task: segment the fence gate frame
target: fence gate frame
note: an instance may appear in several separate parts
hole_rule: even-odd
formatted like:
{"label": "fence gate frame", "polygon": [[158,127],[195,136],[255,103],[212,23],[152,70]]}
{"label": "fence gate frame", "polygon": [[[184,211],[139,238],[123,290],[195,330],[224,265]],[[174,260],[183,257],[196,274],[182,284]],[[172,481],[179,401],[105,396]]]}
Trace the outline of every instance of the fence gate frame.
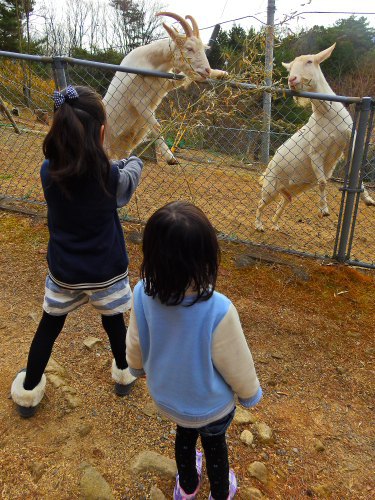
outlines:
{"label": "fence gate frame", "polygon": [[367,155],[374,120],[375,104],[375,100],[370,97],[363,97],[360,102],[356,104],[356,108],[351,139],[349,148],[348,159],[345,171],[344,185],[340,189],[342,192],[342,196],[336,236],[333,253],[333,258],[342,263],[348,263],[352,265],[360,265],[363,267],[373,268],[373,265],[350,260],[351,250],[355,232],[360,195],[364,190],[362,186],[362,182],[364,171],[364,165]]}

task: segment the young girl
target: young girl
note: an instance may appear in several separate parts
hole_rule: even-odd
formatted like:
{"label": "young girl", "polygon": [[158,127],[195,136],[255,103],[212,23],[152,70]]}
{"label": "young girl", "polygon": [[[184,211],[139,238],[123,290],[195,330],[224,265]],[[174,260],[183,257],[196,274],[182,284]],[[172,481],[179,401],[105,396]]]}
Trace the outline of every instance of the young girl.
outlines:
{"label": "young girl", "polygon": [[159,410],[177,424],[175,454],[178,472],[173,499],[195,499],[201,482],[202,454],[195,449],[199,435],[204,450],[211,491],[210,498],[217,500],[233,498],[236,491],[236,479],[233,471],[229,470],[228,455],[225,433],[233,418],[235,406],[234,394],[238,394],[239,402],[246,407],[251,407],[261,399],[262,393],[249,349],[244,336],[236,309],[227,297],[215,291],[220,253],[219,246],[214,229],[205,215],[200,209],[187,202],[173,202],[157,210],[146,224],[143,241],[143,262],[141,268],[142,280],[135,287],[127,340],[127,360],[132,376],[146,375],[149,391]]}
{"label": "young girl", "polygon": [[43,151],[46,159],[41,166],[41,180],[48,211],[48,225],[50,237],[47,256],[48,266],[43,307],[43,315],[31,345],[26,368],[18,373],[12,385],[11,394],[21,416],[28,417],[33,415],[37,406],[43,397],[46,381],[44,370],[50,357],[54,343],[62,329],[68,313],[88,302],[101,314],[103,327],[108,335],[113,355],[112,373],[117,394],[124,395],[128,393],[135,379],[129,372],[126,361],[125,346],[126,328],[122,314],[130,307],[131,293],[128,276],[128,259],[123,232],[116,209],[127,204],[138,185],[143,165],[138,157],[110,162],[103,147],[106,118],[105,110],[99,95],[89,88],[68,86],[64,91],[54,93],[55,110],[52,126],[43,143]]}

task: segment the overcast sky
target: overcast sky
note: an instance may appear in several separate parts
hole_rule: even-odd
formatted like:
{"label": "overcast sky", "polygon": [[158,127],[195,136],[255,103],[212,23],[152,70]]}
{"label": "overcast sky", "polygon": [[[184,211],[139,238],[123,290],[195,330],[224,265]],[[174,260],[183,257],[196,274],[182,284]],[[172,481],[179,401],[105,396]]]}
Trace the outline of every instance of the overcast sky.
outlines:
{"label": "overcast sky", "polygon": [[[268,0],[162,0],[161,3],[167,6],[168,10],[183,16],[189,14],[196,18],[201,29],[222,22],[247,16],[254,16],[265,23],[267,18],[267,8]],[[364,12],[375,12],[375,0],[309,0],[275,0],[276,6],[275,23],[282,21],[286,15],[290,15],[295,12],[312,11],[319,11]],[[305,13],[287,23],[293,31],[303,27],[309,28],[315,25],[331,26],[339,19],[350,17],[344,14],[309,14]],[[254,18],[238,20],[236,24],[246,28],[252,26],[259,28],[262,24]],[[206,42],[211,32],[205,29],[202,33],[202,39]],[[372,26],[375,27],[375,14],[366,16]],[[230,29],[233,23],[226,23],[221,26],[226,30]]]}

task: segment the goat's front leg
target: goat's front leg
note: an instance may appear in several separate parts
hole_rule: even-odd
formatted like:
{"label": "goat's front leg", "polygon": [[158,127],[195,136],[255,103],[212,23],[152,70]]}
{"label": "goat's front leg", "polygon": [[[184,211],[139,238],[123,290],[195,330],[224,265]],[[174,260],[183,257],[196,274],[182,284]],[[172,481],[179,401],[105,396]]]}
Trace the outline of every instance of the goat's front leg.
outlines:
{"label": "goat's front leg", "polygon": [[259,201],[256,213],[255,225],[255,229],[260,232],[264,232],[264,226],[262,221],[262,217],[263,211],[266,205],[266,204],[262,197],[260,201]]}
{"label": "goat's front leg", "polygon": [[319,206],[322,216],[329,216],[329,210],[327,202],[327,198],[326,189],[327,181],[326,176],[324,172],[324,161],[320,153],[313,153],[311,156],[311,165],[314,173],[316,177],[320,193],[320,201]]}
{"label": "goat's front leg", "polygon": [[221,70],[215,69],[211,69],[210,74],[210,78],[215,79],[220,79],[228,77],[228,72]]}
{"label": "goat's front leg", "polygon": [[166,162],[171,165],[178,164],[178,160],[174,156],[168,147],[160,133],[160,125],[156,119],[152,111],[146,109],[142,113],[142,115],[149,125],[150,127],[150,134],[155,140],[155,147],[160,151],[161,155]]}

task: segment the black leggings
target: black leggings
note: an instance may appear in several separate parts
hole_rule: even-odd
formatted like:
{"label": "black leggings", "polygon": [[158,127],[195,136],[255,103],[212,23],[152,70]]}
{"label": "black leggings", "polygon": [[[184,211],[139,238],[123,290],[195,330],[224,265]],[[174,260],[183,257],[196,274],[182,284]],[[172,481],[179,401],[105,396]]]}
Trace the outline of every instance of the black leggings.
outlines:
{"label": "black leggings", "polygon": [[[25,390],[32,390],[38,385],[51,355],[53,346],[64,325],[67,315],[59,316],[53,316],[43,311],[43,315],[40,322],[30,347],[24,384]],[[114,358],[119,369],[124,369],[128,366],[126,362],[125,342],[127,330],[122,313],[110,316],[106,316],[102,315],[102,324],[108,336]]]}
{"label": "black leggings", "polygon": [[[207,472],[210,484],[212,497],[216,500],[227,500],[229,493],[229,468],[228,453],[225,432],[221,434],[210,436],[200,434],[201,441],[205,456],[206,462]],[[194,493],[199,481],[196,468],[196,445],[200,432],[196,429],[185,428],[177,426],[175,445],[175,456],[179,477],[180,485],[186,494]]]}

